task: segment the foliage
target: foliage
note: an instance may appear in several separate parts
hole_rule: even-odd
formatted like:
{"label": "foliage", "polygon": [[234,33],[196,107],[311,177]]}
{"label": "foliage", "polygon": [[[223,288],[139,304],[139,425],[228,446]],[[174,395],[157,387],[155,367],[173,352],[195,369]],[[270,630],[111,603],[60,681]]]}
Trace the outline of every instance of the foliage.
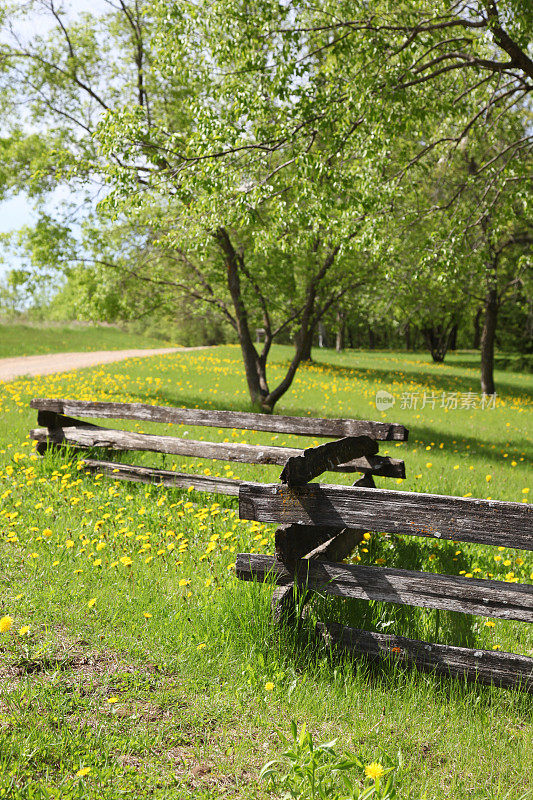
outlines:
{"label": "foliage", "polygon": [[[320,744],[315,743],[312,736],[304,723],[299,733],[296,722],[291,722],[291,739],[286,738],[279,730],[278,734],[283,750],[279,759],[267,763],[261,771],[260,778],[269,782],[274,792],[282,792],[281,797],[294,800],[369,800],[373,798],[384,800],[393,800],[398,797],[396,790],[397,774],[391,766],[385,768],[377,761],[366,767],[361,759],[355,756],[339,755],[336,749],[336,740]],[[276,774],[283,769],[283,775]],[[401,754],[398,761],[401,767]],[[387,764],[391,759],[385,758]],[[358,775],[352,774],[357,770]]]}

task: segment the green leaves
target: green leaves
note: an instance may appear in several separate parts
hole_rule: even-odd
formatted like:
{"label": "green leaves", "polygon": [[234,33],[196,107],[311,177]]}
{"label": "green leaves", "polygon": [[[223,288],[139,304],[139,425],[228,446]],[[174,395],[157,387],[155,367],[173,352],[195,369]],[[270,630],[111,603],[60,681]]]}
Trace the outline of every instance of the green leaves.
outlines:
{"label": "green leaves", "polygon": [[401,765],[401,753],[395,763],[386,756],[382,757],[390,766],[384,767],[377,761],[365,766],[364,760],[354,755],[339,754],[337,750],[337,739],[317,745],[303,723],[300,732],[294,719],[291,723],[291,739],[286,738],[282,733],[278,732],[283,751],[280,758],[267,762],[262,769],[259,777],[270,784],[271,788],[285,798],[295,800],[368,800],[372,798],[384,800],[393,800],[397,797],[396,786]]}

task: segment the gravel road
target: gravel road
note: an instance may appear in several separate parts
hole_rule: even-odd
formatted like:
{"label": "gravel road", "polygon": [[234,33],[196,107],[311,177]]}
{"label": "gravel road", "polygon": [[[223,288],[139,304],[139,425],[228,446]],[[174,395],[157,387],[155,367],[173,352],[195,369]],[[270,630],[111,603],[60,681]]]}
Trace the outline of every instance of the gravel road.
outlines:
{"label": "gravel road", "polygon": [[26,375],[31,376],[45,375],[114,362],[134,357],[146,357],[178,352],[203,349],[205,347],[198,347],[186,348],[181,347],[177,348],[143,349],[134,349],[114,351],[99,351],[50,354],[0,359],[0,382],[7,382]]}

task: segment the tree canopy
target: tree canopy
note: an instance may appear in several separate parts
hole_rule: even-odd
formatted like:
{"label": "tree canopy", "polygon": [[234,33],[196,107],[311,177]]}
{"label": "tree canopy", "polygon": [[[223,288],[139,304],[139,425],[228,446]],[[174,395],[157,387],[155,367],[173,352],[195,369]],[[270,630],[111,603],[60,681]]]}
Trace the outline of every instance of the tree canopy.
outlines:
{"label": "tree canopy", "polygon": [[[240,342],[252,402],[269,412],[289,386],[321,319],[342,300],[363,291],[375,299],[394,296],[401,316],[416,320],[431,341],[447,337],[466,307],[485,307],[483,391],[494,392],[491,375],[497,312],[510,288],[522,283],[532,231],[527,181],[531,149],[530,103],[533,69],[528,47],[533,11],[517,1],[434,2],[306,2],[199,0],[195,4],[109,0],[104,13],[73,16],[52,0],[8,8],[2,40],[2,93],[10,110],[0,182],[6,191],[24,189],[40,202],[64,183],[75,189],[75,204],[84,208],[81,227],[72,226],[73,203],[52,216],[46,207],[36,227],[22,236],[30,260],[45,270],[62,269],[80,287],[91,274],[91,296],[103,315],[150,314],[188,299],[213,310],[234,330]],[[290,336],[295,342],[294,356],[280,385],[269,386],[266,363],[273,340]],[[43,34],[24,35],[21,19],[38,11],[48,16]],[[254,343],[254,328],[265,329],[262,349]]]}

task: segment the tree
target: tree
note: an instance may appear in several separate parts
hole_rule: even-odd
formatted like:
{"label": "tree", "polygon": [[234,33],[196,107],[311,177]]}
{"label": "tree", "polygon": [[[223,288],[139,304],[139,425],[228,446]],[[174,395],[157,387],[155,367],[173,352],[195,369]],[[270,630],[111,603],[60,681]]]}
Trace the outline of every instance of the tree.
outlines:
{"label": "tree", "polygon": [[[377,257],[388,221],[393,217],[405,186],[416,207],[405,211],[413,227],[433,213],[449,214],[454,243],[440,243],[436,249],[459,253],[458,241],[492,212],[504,187],[519,187],[530,146],[527,124],[502,140],[491,132],[500,121],[522,110],[531,90],[531,63],[524,45],[531,14],[515,2],[415,2],[406,7],[384,0],[369,4],[344,0],[317,4],[238,0],[199,0],[194,4],[126,2],[109,3],[109,14],[72,21],[49,0],[45,1],[54,29],[28,43],[13,30],[11,43],[2,46],[10,92],[14,85],[33,116],[47,130],[39,159],[27,157],[32,189],[40,196],[63,181],[76,181],[90,206],[90,188],[105,195],[97,216],[88,216],[82,246],[77,242],[75,260],[114,272],[158,295],[187,296],[216,310],[232,325],[239,338],[252,402],[269,412],[288,388],[323,315],[354,286],[388,267]],[[426,172],[444,172],[461,151],[473,166],[445,191],[420,197],[411,187]],[[295,341],[295,354],[279,386],[269,386],[266,365],[273,340],[290,332]],[[267,331],[262,351],[257,351],[252,333],[257,322]],[[482,124],[489,146],[478,148]]]}

